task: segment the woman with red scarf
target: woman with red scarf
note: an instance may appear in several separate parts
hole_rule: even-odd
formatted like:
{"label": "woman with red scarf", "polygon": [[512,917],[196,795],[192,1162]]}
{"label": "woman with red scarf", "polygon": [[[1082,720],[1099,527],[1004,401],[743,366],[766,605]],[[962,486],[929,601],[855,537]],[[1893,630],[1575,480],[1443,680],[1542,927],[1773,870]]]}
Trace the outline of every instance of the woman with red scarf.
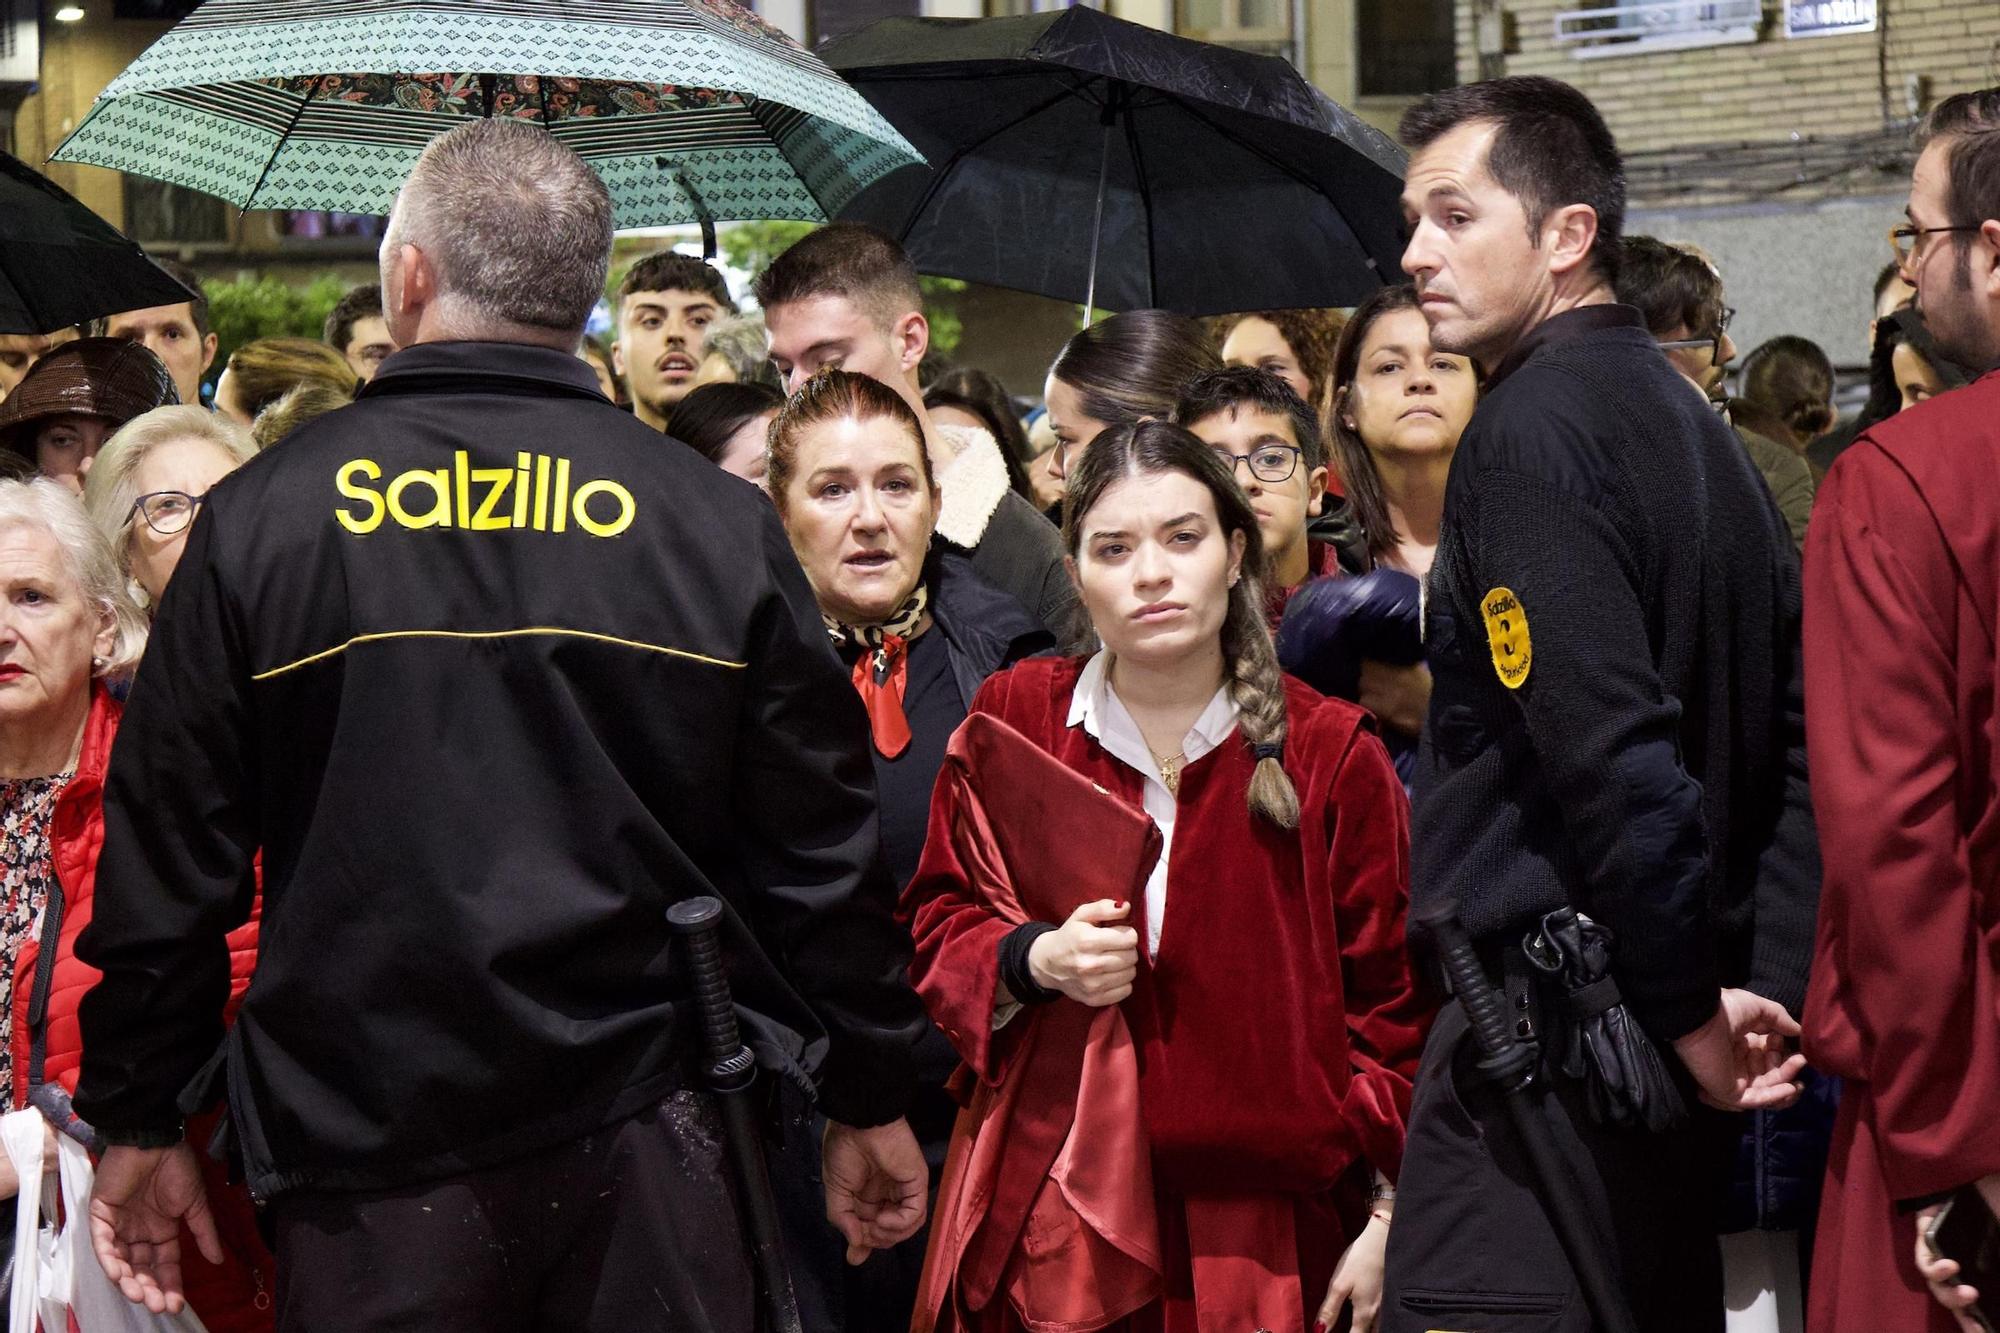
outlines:
{"label": "woman with red scarf", "polygon": [[[870,717],[884,864],[900,888],[913,874],[923,845],[932,790],[948,742],[987,676],[1024,656],[1053,648],[1053,640],[1022,606],[981,579],[964,557],[932,545],[939,498],[919,420],[900,395],[867,376],[828,369],[805,383],[771,426],[766,484],[817,601],[831,642],[850,671]],[[868,1333],[907,1324],[924,1253],[923,1233],[845,1275],[823,1222],[819,1189],[803,1187],[792,1209],[794,1265],[807,1327]],[[942,1035],[932,1028],[917,1046],[919,1090],[908,1117],[936,1172],[957,1110],[942,1089],[957,1060]],[[817,1166],[817,1137],[794,1123],[784,1157],[799,1162],[780,1187],[811,1186],[801,1175]]]}
{"label": "woman with red scarf", "polygon": [[[934,799],[924,859],[901,904],[916,941],[913,982],[968,1068],[915,1325],[920,1330],[1120,1329],[1136,1333],[1301,1333],[1317,1324],[1372,1328],[1414,1068],[1433,1006],[1412,981],[1406,958],[1407,814],[1401,787],[1363,712],[1281,676],[1263,614],[1256,516],[1211,449],[1181,427],[1150,421],[1103,432],[1073,468],[1063,527],[1074,574],[1104,649],[1088,659],[1035,659],[993,678],[980,693]],[[1007,730],[1069,773],[985,772],[969,735]],[[1059,859],[1079,901],[1066,919],[1034,919],[1028,887]],[[1085,781],[1050,810],[1044,838],[1009,838],[1015,811],[1073,774]],[[1155,826],[1133,864],[1120,864],[1114,828],[1142,812]]]}

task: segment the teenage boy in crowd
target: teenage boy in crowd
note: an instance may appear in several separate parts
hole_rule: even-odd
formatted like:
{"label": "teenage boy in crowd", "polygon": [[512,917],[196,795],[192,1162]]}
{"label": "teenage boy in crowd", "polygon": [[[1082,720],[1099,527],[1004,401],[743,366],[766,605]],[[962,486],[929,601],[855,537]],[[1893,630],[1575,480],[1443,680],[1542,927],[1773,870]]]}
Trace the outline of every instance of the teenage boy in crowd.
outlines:
{"label": "teenage boy in crowd", "polygon": [[625,381],[634,414],[644,423],[665,433],[673,409],[696,386],[708,327],[737,310],[723,275],[704,260],[667,250],[635,261],[620,283],[616,300],[617,338],[612,347],[613,371]]}
{"label": "teenage boy in crowd", "polygon": [[344,357],[357,378],[364,382],[372,380],[382,361],[396,350],[383,315],[381,289],[377,282],[353,287],[338,302],[325,321],[324,341]]}

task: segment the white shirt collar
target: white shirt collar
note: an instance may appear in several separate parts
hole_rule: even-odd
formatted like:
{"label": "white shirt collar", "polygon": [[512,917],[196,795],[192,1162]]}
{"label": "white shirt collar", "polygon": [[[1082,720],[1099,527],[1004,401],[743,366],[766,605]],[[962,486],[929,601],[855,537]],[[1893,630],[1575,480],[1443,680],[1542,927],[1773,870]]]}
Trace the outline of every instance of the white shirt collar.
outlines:
{"label": "white shirt collar", "polygon": [[[1151,783],[1164,785],[1142,732],[1111,686],[1109,675],[1110,652],[1100,649],[1085,666],[1074,688],[1066,725],[1081,726],[1111,754],[1139,772]],[[1220,746],[1235,731],[1239,710],[1226,683],[1220,687],[1182,741],[1181,752],[1185,762],[1191,764]]]}

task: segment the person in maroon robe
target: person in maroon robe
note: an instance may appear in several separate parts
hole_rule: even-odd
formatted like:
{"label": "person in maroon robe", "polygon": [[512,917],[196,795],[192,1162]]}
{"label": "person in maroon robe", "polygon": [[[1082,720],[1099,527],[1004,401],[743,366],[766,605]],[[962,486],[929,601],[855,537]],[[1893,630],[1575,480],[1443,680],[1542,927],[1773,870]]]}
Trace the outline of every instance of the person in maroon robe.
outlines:
{"label": "person in maroon robe", "polygon": [[[2000,1292],[1976,1292],[1926,1251],[1919,1235],[1945,1197],[1976,1181],[1987,1206],[2000,1213],[2000,751],[1995,744],[2000,598],[2000,371],[1876,424],[1842,454],[1821,490],[1807,539],[1804,630],[1809,756],[1826,875],[1803,1032],[1811,1064],[1846,1079],[1818,1229],[1809,1316],[1812,1333],[1947,1332],[1977,1328],[1961,1311],[1982,1295],[1988,1311],[2000,1306]],[[1991,368],[2000,362],[2000,88],[1950,98],[1933,111],[1897,244],[1899,260],[1940,343],[1961,364]]]}
{"label": "person in maroon robe", "polygon": [[1007,782],[940,781],[923,860],[901,903],[917,944],[911,979],[968,1066],[970,1103],[957,1128],[915,1328],[1003,1333],[1031,1329],[1300,1333],[1319,1324],[1373,1328],[1414,1065],[1435,1004],[1413,981],[1406,956],[1407,811],[1399,783],[1365,713],[1281,676],[1262,613],[1261,544],[1255,516],[1212,449],[1180,427],[1154,420],[1105,431],[1072,470],[1064,539],[1103,650],[1088,659],[1033,659],[988,680],[970,720],[995,719],[1158,828],[1161,852],[1135,867],[1106,864],[1066,920],[1022,920],[999,881],[1036,879],[1039,866],[1001,863]]}

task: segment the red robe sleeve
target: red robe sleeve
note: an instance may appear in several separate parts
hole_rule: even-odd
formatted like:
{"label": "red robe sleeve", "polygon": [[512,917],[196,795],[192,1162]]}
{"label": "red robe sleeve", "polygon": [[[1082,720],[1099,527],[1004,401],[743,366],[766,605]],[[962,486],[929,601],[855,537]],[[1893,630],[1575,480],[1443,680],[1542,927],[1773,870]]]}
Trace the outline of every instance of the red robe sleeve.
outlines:
{"label": "red robe sleeve", "polygon": [[1807,1053],[1868,1086],[1885,1180],[1893,1197],[1906,1199],[1943,1192],[2000,1169],[2000,975],[2000,959],[1982,938],[1980,896],[1972,876],[1961,772],[1961,702],[1970,692],[1959,678],[1963,635],[1960,581],[1952,551],[1921,491],[1893,458],[1863,440],[1829,477],[1809,531],[1804,625],[1809,763],[1824,864],[1817,967],[1806,1023]]}
{"label": "red robe sleeve", "polygon": [[[1015,926],[981,903],[953,831],[966,797],[964,776],[947,765],[934,792],[925,849],[917,871],[903,894],[899,915],[911,931],[915,948],[909,976],[928,1013],[968,1066],[983,1081],[998,1084],[1005,1071],[1004,1053],[1012,1049],[1012,1041],[1001,1041],[991,1026],[998,989],[998,953],[1000,942]],[[1026,1025],[1025,1014],[1008,1026]]]}
{"label": "red robe sleeve", "polygon": [[1407,800],[1384,747],[1374,735],[1358,730],[1333,780],[1329,804],[1329,873],[1334,895],[1352,1076],[1340,1109],[1370,1165],[1393,1181],[1400,1171],[1413,1080],[1425,1034],[1437,1003],[1412,975],[1406,942],[1409,872],[1409,821]]}

